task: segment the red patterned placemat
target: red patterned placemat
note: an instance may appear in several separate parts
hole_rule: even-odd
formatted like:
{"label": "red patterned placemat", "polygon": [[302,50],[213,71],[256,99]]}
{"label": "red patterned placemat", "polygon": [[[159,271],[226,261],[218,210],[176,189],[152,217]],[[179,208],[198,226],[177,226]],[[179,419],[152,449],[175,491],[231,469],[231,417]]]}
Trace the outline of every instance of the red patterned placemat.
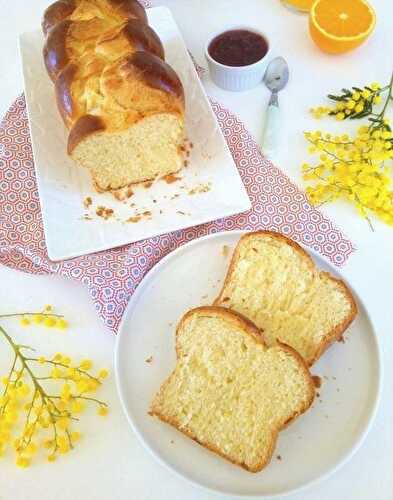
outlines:
{"label": "red patterned placemat", "polygon": [[98,313],[111,331],[116,331],[129,299],[147,271],[164,256],[180,245],[195,238],[220,231],[268,229],[278,231],[312,248],[326,257],[337,266],[343,265],[354,249],[352,243],[320,212],[309,205],[304,194],[289,179],[286,175],[261,155],[259,148],[238,118],[214,101],[212,105],[252,203],[252,209],[247,212],[195,227],[152,238],[118,248],[57,263],[51,262],[47,256],[32,153],[24,95],[13,103],[0,125],[0,263],[25,272],[40,274],[55,273],[81,282],[87,285]]}

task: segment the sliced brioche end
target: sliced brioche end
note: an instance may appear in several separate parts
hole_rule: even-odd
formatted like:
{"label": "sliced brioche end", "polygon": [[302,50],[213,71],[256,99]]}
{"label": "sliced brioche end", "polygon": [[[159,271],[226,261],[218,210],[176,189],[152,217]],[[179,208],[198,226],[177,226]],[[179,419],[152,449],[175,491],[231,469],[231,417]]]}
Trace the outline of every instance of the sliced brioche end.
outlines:
{"label": "sliced brioche end", "polygon": [[266,466],[272,457],[279,431],[295,418],[309,408],[314,398],[315,388],[307,367],[302,358],[292,348],[279,343],[269,348],[264,342],[262,332],[241,315],[221,307],[203,307],[188,311],[177,327],[177,364],[175,370],[163,384],[152,402],[149,413],[174,427],[203,446],[251,472],[258,472]]}
{"label": "sliced brioche end", "polygon": [[270,345],[280,340],[298,351],[310,366],[318,359],[329,345],[340,338],[357,314],[357,306],[349,289],[343,281],[337,279],[325,272],[319,272],[310,256],[300,245],[280,234],[268,231],[260,231],[244,235],[240,240],[234,252],[222,290],[214,304],[232,309],[244,315],[264,330],[264,335]]}
{"label": "sliced brioche end", "polygon": [[182,152],[184,140],[184,132],[183,119],[176,114],[166,113],[162,113],[149,116],[140,120],[129,128],[118,132],[98,131],[82,138],[69,153],[76,163],[89,169],[97,189],[103,191],[120,188],[129,185],[161,177],[178,171],[182,168],[184,159]]}

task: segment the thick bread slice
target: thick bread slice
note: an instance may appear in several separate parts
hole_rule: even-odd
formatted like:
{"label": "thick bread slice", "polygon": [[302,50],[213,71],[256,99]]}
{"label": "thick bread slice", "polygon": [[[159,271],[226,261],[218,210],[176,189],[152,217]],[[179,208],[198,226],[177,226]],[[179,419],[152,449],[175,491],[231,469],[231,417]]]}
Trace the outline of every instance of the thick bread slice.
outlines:
{"label": "thick bread slice", "polygon": [[266,339],[270,345],[278,339],[291,346],[299,352],[310,366],[317,360],[331,343],[341,338],[343,333],[357,315],[356,303],[350,291],[343,281],[338,280],[327,273],[318,271],[310,256],[295,242],[277,233],[266,231],[245,234],[240,240],[234,252],[222,291],[214,304],[232,309],[246,316],[258,326],[263,328]]}
{"label": "thick bread slice", "polygon": [[295,418],[308,409],[314,398],[314,385],[306,365],[298,353],[290,347],[280,343],[268,348],[264,342],[263,333],[247,319],[236,313],[220,307],[201,307],[190,311],[181,320],[177,328],[177,364],[175,370],[163,384],[154,399],[149,413],[170,424],[205,447],[251,472],[258,472],[268,464],[274,450],[279,431]]}

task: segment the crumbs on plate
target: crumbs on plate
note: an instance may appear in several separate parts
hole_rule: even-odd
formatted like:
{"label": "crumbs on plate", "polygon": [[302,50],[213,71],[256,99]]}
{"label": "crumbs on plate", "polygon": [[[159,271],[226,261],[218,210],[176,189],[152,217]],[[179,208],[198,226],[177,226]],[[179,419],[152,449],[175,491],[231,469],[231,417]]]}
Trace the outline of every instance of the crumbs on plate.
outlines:
{"label": "crumbs on plate", "polygon": [[152,363],[153,359],[153,356],[152,355],[146,359],[145,362],[149,364]]}
{"label": "crumbs on plate", "polygon": [[229,255],[230,247],[227,245],[223,245],[222,250],[222,254],[225,258],[226,257]]}
{"label": "crumbs on plate", "polygon": [[322,384],[322,380],[321,377],[315,375],[313,376],[312,377],[312,378],[314,385],[316,388],[320,388]]}

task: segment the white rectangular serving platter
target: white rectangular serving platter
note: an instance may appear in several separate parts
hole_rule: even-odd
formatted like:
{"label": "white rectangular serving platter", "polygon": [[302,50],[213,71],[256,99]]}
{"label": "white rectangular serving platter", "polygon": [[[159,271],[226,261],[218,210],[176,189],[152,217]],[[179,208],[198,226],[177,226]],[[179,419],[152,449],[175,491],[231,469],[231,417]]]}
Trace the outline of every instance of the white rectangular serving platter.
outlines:
{"label": "white rectangular serving platter", "polygon": [[[161,38],[165,49],[166,60],[177,72],[185,88],[186,104],[186,126],[187,138],[193,143],[188,166],[180,172],[181,180],[169,184],[162,180],[156,182],[147,189],[142,186],[133,188],[134,196],[122,201],[118,200],[110,193],[99,194],[94,190],[88,171],[75,165],[66,153],[67,131],[57,110],[53,85],[46,72],[42,56],[44,38],[40,30],[20,35],[20,49],[25,85],[25,91],[37,181],[41,205],[48,256],[54,262],[119,246],[162,234],[204,223],[249,210],[250,202],[232,157],[178,28],[169,10],[165,7],[148,9],[149,23]],[[95,213],[99,206],[112,209],[115,213],[106,220]],[[88,209],[84,205],[84,199],[92,198],[92,204]]]}

